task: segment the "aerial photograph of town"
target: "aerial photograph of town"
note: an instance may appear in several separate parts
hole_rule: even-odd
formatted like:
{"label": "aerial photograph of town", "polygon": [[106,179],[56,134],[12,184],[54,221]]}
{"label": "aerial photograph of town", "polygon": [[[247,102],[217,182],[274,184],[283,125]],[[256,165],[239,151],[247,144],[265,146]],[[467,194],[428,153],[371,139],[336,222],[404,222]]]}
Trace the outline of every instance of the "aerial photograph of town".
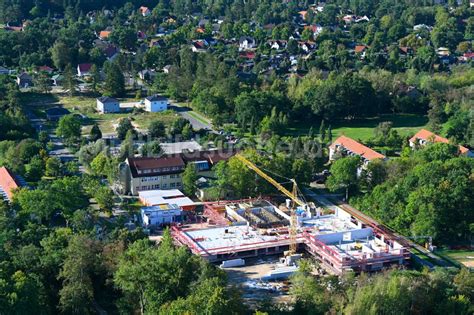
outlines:
{"label": "aerial photograph of town", "polygon": [[0,0],[0,315],[96,314],[101,315],[273,315],[474,315],[474,0]]}

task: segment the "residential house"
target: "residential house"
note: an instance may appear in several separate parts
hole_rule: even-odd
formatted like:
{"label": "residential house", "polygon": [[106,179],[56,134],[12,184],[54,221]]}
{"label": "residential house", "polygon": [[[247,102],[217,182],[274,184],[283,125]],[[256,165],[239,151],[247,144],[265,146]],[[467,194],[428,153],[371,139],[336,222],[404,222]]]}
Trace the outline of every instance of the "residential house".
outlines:
{"label": "residential house", "polygon": [[[418,147],[422,147],[430,143],[449,143],[449,140],[425,129],[422,129],[416,133],[413,137],[409,139],[409,144],[412,149],[414,149]],[[459,153],[466,156],[470,157],[474,157],[474,152],[463,146],[459,145]]]}
{"label": "residential house", "polygon": [[305,31],[307,29],[308,29],[313,33],[313,37],[316,37],[322,33],[324,29],[321,25],[317,24],[311,24],[313,25],[308,25],[304,26]]}
{"label": "residential house", "polygon": [[88,76],[90,75],[90,71],[92,67],[92,64],[90,63],[82,63],[84,64],[79,64],[77,67],[77,75],[80,77]]}
{"label": "residential house", "polygon": [[149,96],[145,98],[145,110],[149,112],[159,112],[164,111],[168,109],[168,104],[169,102],[167,98],[156,94],[155,95]]}
{"label": "residential house", "polygon": [[463,54],[459,59],[464,62],[468,62],[474,60],[474,52],[467,52]]}
{"label": "residential house", "polygon": [[156,75],[156,72],[153,70],[145,69],[138,72],[139,78],[144,81],[150,81],[154,79]]}
{"label": "residential house", "polygon": [[21,88],[25,88],[34,86],[33,79],[28,73],[24,72],[17,76],[16,81],[19,87]]}
{"label": "residential house", "polygon": [[151,11],[148,7],[144,6],[142,6],[139,8],[139,12],[143,15],[142,16],[146,17],[151,15]]}
{"label": "residential house", "polygon": [[308,11],[304,10],[298,12],[299,18],[303,21],[307,20],[306,19],[306,18]]}
{"label": "residential house", "polygon": [[110,97],[102,96],[104,97],[97,98],[97,108],[98,112],[103,113],[116,113],[120,112],[120,105],[118,100],[114,98]]}
{"label": "residential house", "polygon": [[209,45],[207,41],[205,40],[193,40],[191,44],[191,50],[196,53],[203,52],[205,52],[207,49]]}
{"label": "residential house", "polygon": [[336,159],[337,155],[344,156],[359,156],[363,162],[364,167],[370,162],[377,159],[385,160],[387,158],[385,156],[352,139],[348,137],[344,136],[339,136],[329,147],[329,158],[331,161]]}
{"label": "residential house", "polygon": [[173,65],[167,65],[162,68],[164,69],[162,69],[165,74],[169,74],[171,70],[172,66]]}
{"label": "residential house", "polygon": [[57,74],[53,76],[52,77],[51,79],[54,86],[61,86],[64,80],[64,76],[61,74]]}
{"label": "residential house", "polygon": [[299,48],[306,53],[308,53],[316,48],[316,43],[309,41],[299,41],[298,44]]}
{"label": "residential house", "polygon": [[365,58],[366,52],[368,48],[368,46],[364,45],[356,45],[354,50],[355,54],[361,55],[360,56],[360,58]]}
{"label": "residential house", "polygon": [[281,50],[285,49],[287,45],[287,41],[285,40],[269,40],[268,43],[271,49]]}
{"label": "residential house", "polygon": [[368,22],[371,20],[365,15],[363,16],[358,16],[355,18],[355,22],[357,23],[364,22]]}
{"label": "residential house", "polygon": [[114,45],[109,45],[103,50],[104,54],[107,59],[107,60],[112,61],[116,59],[119,55],[119,49]]}
{"label": "residential house", "polygon": [[8,168],[4,167],[0,167],[0,198],[8,201],[12,201],[15,189],[18,189],[25,185],[24,181],[19,178],[12,173]]}
{"label": "residential house", "polygon": [[254,38],[247,36],[241,36],[239,40],[239,50],[246,50],[256,48],[256,41]]}
{"label": "residential house", "polygon": [[46,65],[38,67],[38,72],[46,72],[44,73],[51,74],[54,70],[54,69]]}
{"label": "residential house", "polygon": [[70,112],[68,109],[61,107],[54,107],[45,110],[46,116],[49,121],[57,121],[62,117],[66,115],[70,114]]}
{"label": "residential house", "polygon": [[98,35],[99,39],[103,40],[107,40],[109,37],[111,33],[111,31],[106,30],[100,31],[99,36]]}

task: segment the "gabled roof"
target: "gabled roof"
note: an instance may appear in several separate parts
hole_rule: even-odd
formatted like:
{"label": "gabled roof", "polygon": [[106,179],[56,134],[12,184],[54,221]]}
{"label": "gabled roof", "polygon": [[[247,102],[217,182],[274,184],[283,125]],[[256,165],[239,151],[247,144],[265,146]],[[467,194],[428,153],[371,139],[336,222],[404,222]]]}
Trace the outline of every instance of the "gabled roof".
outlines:
{"label": "gabled roof", "polygon": [[5,167],[0,167],[0,188],[4,191],[6,195],[9,200],[12,200],[13,194],[12,190],[19,188],[22,186],[18,180],[16,178],[12,172]]}
{"label": "gabled roof", "polygon": [[[153,157],[128,158],[127,162],[130,167],[131,172],[133,178],[140,177],[146,177],[160,175],[172,174],[181,173],[184,169],[185,164],[181,156],[177,155],[168,155],[170,156]],[[179,168],[179,170],[163,170],[166,168],[174,168],[172,167]],[[146,169],[147,173],[143,173]]]}
{"label": "gabled roof", "polygon": [[341,136],[335,140],[330,146],[331,149],[336,149],[337,146],[341,146],[347,150],[351,151],[351,152],[360,156],[365,159],[370,161],[376,159],[383,159],[387,158],[383,155],[354,140],[345,136]]}
{"label": "gabled roof", "polygon": [[104,104],[107,103],[116,103],[119,101],[116,99],[111,97],[103,96],[101,98],[100,96],[97,100]]}
{"label": "gabled roof", "polygon": [[149,12],[150,11],[148,7],[144,6],[141,6],[139,9],[139,11],[143,14],[145,14]]}
{"label": "gabled roof", "polygon": [[100,32],[99,35],[100,38],[104,39],[108,38],[111,33],[111,31],[106,31],[104,30]]}
{"label": "gabled roof", "polygon": [[146,97],[146,101],[147,100],[151,102],[160,101],[166,101],[167,99],[166,97],[158,95],[159,94],[157,94],[150,96]]}
{"label": "gabled roof", "polygon": [[356,53],[360,53],[367,49],[368,47],[365,45],[359,45],[355,46],[355,51]]}
{"label": "gabled roof", "polygon": [[[418,140],[423,140],[427,142],[438,143],[444,143],[449,144],[449,140],[448,139],[435,134],[432,132],[425,129],[422,129],[414,135],[409,141],[413,143],[414,143]],[[463,154],[468,153],[469,149],[465,147],[460,145],[459,148],[460,153]]]}
{"label": "gabled roof", "polygon": [[89,63],[78,64],[78,69],[82,72],[86,72],[90,71],[90,70],[92,66],[92,65],[93,64]]}

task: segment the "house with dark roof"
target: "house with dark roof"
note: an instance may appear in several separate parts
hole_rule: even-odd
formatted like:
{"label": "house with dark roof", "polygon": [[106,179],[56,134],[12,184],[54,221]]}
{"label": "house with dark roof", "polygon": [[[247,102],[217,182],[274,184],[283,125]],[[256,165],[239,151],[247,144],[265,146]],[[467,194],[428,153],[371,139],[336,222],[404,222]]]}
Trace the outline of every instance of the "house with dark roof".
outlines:
{"label": "house with dark roof", "polygon": [[191,50],[194,52],[205,52],[209,46],[209,43],[205,40],[194,40],[191,44]]}
{"label": "house with dark roof", "polygon": [[8,168],[4,167],[0,167],[0,198],[1,198],[8,201],[12,201],[14,190],[20,188],[25,185],[23,184],[21,180],[12,173]]}
{"label": "house with dark roof", "polygon": [[245,50],[252,49],[256,47],[256,42],[254,38],[253,37],[245,36],[241,36],[239,40],[239,50]]}
{"label": "house with dark roof", "polygon": [[57,121],[62,117],[66,115],[70,114],[70,112],[68,109],[61,107],[54,107],[46,110],[45,109],[46,116],[49,121]]}
{"label": "house with dark roof", "polygon": [[[409,144],[412,149],[416,149],[416,148],[425,146],[431,143],[444,143],[449,144],[450,142],[448,139],[435,134],[432,132],[425,129],[422,129],[416,133],[413,137],[409,139]],[[464,155],[470,157],[474,157],[474,152],[463,146],[459,144],[459,154]]]}
{"label": "house with dark roof", "polygon": [[116,113],[120,112],[120,107],[119,102],[117,99],[110,97],[103,96],[99,98],[97,98],[97,111],[104,114],[105,113]]}
{"label": "house with dark roof", "polygon": [[364,165],[366,165],[370,162],[377,159],[384,160],[387,158],[385,156],[358,142],[348,137],[344,136],[339,136],[329,147],[329,158],[331,161],[335,160],[339,156],[359,156],[363,162]]}
{"label": "house with dark roof", "polygon": [[34,86],[33,79],[28,73],[24,72],[17,76],[16,81],[19,87],[22,88],[26,88]]}
{"label": "house with dark roof", "polygon": [[84,64],[79,64],[77,67],[77,75],[80,77],[82,77],[90,75],[90,71],[92,67],[92,64],[90,63],[82,63]]}
{"label": "house with dark roof", "polygon": [[168,98],[157,94],[150,96],[146,97],[144,102],[145,106],[145,110],[149,112],[159,112],[164,111],[168,109],[168,105],[169,103]]}

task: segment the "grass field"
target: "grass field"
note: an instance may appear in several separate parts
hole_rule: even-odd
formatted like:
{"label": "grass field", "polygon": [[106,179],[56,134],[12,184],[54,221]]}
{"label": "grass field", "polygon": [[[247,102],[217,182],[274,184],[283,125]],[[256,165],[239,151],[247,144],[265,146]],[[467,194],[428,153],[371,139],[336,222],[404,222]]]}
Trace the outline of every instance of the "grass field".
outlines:
{"label": "grass field", "polygon": [[[165,125],[170,123],[177,119],[177,114],[172,111],[167,111],[159,113],[137,112],[106,114],[101,114],[96,111],[96,98],[93,96],[77,96],[71,97],[63,95],[23,93],[22,100],[38,116],[44,118],[44,110],[51,107],[62,106],[74,113],[79,113],[88,116],[84,123],[83,134],[88,134],[93,124],[97,123],[103,133],[112,133],[121,118],[127,117],[131,117],[134,125],[140,129],[147,129],[152,121],[157,120],[162,121]],[[133,101],[133,99],[125,98],[118,101],[125,102]]]}
{"label": "grass field", "polygon": [[[374,130],[380,122],[390,121],[393,122],[394,129],[398,131],[400,135],[405,136],[416,133],[420,129],[425,127],[428,121],[427,117],[417,115],[395,114],[393,115],[385,115],[380,117],[351,120],[336,121],[331,123],[333,138],[343,135],[350,137],[356,140],[366,141],[367,140],[374,136]],[[288,128],[288,135],[307,135],[309,131],[310,127],[312,127],[315,134],[319,132],[319,122],[315,122],[314,124],[302,124]]]}
{"label": "grass field", "polygon": [[474,268],[474,250],[439,250],[441,251],[436,251],[436,255],[437,254],[448,260],[453,262],[458,265],[462,265],[466,267],[473,268]]}

